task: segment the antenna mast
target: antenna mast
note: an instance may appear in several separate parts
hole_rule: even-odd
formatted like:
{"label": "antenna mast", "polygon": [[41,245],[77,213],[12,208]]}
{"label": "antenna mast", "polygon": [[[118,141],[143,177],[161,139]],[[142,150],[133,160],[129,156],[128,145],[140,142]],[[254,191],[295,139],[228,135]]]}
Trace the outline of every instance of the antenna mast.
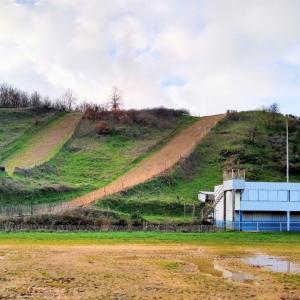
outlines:
{"label": "antenna mast", "polygon": [[287,180],[287,184],[289,181],[289,127],[288,118],[287,116],[286,123],[286,153],[287,165],[286,174]]}

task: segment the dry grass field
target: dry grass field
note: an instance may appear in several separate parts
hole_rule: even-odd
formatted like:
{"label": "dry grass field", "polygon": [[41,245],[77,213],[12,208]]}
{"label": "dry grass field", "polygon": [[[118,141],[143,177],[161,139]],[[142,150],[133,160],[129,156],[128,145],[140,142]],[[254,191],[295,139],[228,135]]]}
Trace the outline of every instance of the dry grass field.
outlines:
{"label": "dry grass field", "polygon": [[[178,243],[170,240],[165,242],[136,239],[134,243],[122,240],[119,234],[120,242],[113,240],[99,240],[94,242],[81,240],[77,242],[71,239],[59,239],[52,241],[35,239],[33,234],[28,240],[3,237],[0,243],[0,299],[300,299],[300,274],[274,273],[264,268],[251,266],[243,262],[242,258],[257,252],[262,252],[282,257],[295,263],[300,263],[300,250],[298,246],[289,248],[286,243],[255,243],[251,247],[244,242],[236,245],[226,242],[226,235],[223,243],[204,242]],[[230,273],[251,276],[243,282],[227,278]],[[216,242],[220,236],[216,235]]]}

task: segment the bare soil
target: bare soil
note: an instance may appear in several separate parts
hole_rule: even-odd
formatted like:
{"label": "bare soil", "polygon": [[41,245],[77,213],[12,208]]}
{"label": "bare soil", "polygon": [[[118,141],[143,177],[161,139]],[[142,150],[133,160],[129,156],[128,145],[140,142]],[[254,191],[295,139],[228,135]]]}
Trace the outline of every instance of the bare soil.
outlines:
{"label": "bare soil", "polygon": [[138,184],[140,184],[157,176],[165,172],[173,167],[182,159],[188,156],[203,139],[224,116],[225,115],[212,116],[204,117],[175,136],[172,140],[151,156],[143,161],[124,175],[105,187],[68,202],[66,205],[68,208],[92,204],[104,197],[130,188]]}
{"label": "bare soil", "polygon": [[[278,277],[265,270],[248,266],[241,263],[238,254],[222,256],[210,248],[195,246],[169,245],[127,245],[71,246],[64,245],[57,246],[25,245],[14,246],[0,245],[0,299],[223,299],[300,299],[300,284],[295,277],[284,276]],[[212,269],[212,262],[216,260],[221,265],[232,271],[245,271],[253,275],[255,279],[245,282],[235,282],[223,278],[221,273]]]}
{"label": "bare soil", "polygon": [[77,113],[72,113],[66,115],[63,117],[47,126],[36,134],[21,151],[19,151],[9,158],[9,159],[5,164],[7,170],[9,174],[13,173],[13,172],[16,167],[25,168],[30,168],[41,164],[47,161],[55,155],[63,145],[72,135],[77,125],[81,118],[81,114]]}

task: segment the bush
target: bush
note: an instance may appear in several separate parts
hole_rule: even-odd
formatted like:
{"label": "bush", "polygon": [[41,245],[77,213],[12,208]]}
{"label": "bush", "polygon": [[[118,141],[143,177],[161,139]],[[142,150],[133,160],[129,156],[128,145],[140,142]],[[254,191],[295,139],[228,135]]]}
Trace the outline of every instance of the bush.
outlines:
{"label": "bush", "polygon": [[103,134],[105,135],[111,133],[111,130],[109,125],[107,121],[102,121],[98,122],[96,126],[96,130],[99,135],[103,135]]}
{"label": "bush", "polygon": [[[128,213],[137,218],[142,215],[152,215],[175,216],[183,216],[184,212],[184,204],[179,202],[171,202],[169,203],[157,200],[146,201],[134,200],[130,200],[130,201],[118,198],[118,195],[107,197],[107,198],[97,203],[100,207],[112,209],[123,212],[124,213]],[[201,204],[195,205],[196,215],[200,213],[201,209]]]}
{"label": "bush", "polygon": [[109,224],[118,225],[125,225],[129,223],[130,219],[115,212],[93,208],[77,208],[77,209],[66,211],[60,214],[48,214],[32,216],[17,217],[4,218],[0,219],[0,224],[7,223],[15,224],[38,225],[48,225],[52,226],[59,225],[73,225],[77,226],[82,225],[111,225]]}

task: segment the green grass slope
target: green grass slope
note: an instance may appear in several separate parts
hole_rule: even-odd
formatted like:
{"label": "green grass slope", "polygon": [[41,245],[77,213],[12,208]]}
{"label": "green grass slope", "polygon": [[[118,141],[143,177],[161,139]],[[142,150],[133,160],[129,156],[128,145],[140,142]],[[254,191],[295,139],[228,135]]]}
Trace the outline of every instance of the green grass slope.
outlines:
{"label": "green grass slope", "polygon": [[123,123],[118,121],[114,121],[113,128],[109,134],[99,134],[97,127],[99,122],[85,118],[79,124],[73,136],[63,147],[58,154],[47,163],[29,170],[20,170],[11,177],[7,176],[0,178],[0,206],[35,203],[48,203],[58,201],[68,200],[92,190],[102,187],[135,166],[138,162],[158,149],[180,130],[186,127],[197,119],[186,115],[174,115],[166,122],[163,115],[156,120],[164,122],[162,127],[155,122],[148,122],[146,118],[153,117],[151,110],[143,119],[141,115],[140,122]]}
{"label": "green grass slope", "polygon": [[18,150],[22,148],[25,142],[31,137],[39,130],[48,123],[57,117],[58,113],[54,111],[49,110],[41,111],[35,111],[27,109],[7,109],[1,108],[0,111],[0,165],[10,156]]}
{"label": "green grass slope", "polygon": [[[197,195],[199,190],[212,190],[214,186],[222,181],[222,172],[224,168],[230,168],[234,167],[245,168],[247,180],[266,181],[285,181],[285,172],[286,168],[285,157],[285,118],[281,115],[258,111],[230,114],[216,127],[196,149],[189,158],[179,164],[170,174],[155,179],[123,193],[114,195],[98,202],[99,206],[133,214],[139,214],[150,220],[159,220],[171,217],[183,218],[185,210],[187,216],[191,216],[191,208],[187,211],[188,206],[184,209],[183,204],[198,204]],[[290,119],[290,139],[291,181],[300,181],[300,120]],[[196,207],[196,215],[198,210]]]}
{"label": "green grass slope", "polygon": [[11,155],[5,162],[5,167],[8,174],[12,174],[16,168],[28,169],[38,165],[40,165],[50,160],[58,152],[65,142],[67,142],[73,134],[76,127],[82,117],[82,113],[69,113],[62,116],[36,132],[23,146],[20,150]]}

